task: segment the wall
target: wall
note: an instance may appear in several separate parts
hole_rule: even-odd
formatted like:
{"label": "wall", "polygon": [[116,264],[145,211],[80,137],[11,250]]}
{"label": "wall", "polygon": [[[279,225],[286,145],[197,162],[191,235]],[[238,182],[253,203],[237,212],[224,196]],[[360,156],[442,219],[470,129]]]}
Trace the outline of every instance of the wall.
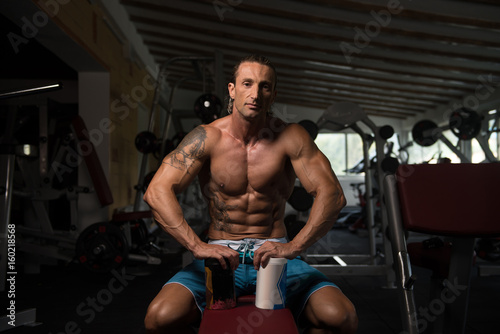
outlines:
{"label": "wall", "polygon": [[[132,57],[133,51],[117,29],[106,15],[102,7],[84,0],[61,0],[49,2],[34,0],[32,2],[48,15],[54,23],[82,49],[102,66],[104,75],[99,81],[99,74],[94,73],[92,78],[95,82],[97,87],[106,80],[108,98],[106,109],[96,108],[91,103],[87,106],[83,103],[80,113],[85,120],[92,119],[91,126],[87,125],[90,131],[103,131],[99,124],[110,121],[109,132],[109,145],[104,142],[98,150],[105,148],[107,152],[101,152],[100,156],[108,174],[108,178],[115,202],[107,208],[108,217],[117,208],[132,204],[135,198],[134,186],[138,180],[138,167],[137,163],[139,156],[134,144],[135,135],[138,131],[138,110],[142,104],[142,110],[150,110],[154,89],[154,77],[139,60]],[[62,47],[59,51],[63,60],[66,48]],[[92,99],[92,95],[87,94],[84,99]]]}

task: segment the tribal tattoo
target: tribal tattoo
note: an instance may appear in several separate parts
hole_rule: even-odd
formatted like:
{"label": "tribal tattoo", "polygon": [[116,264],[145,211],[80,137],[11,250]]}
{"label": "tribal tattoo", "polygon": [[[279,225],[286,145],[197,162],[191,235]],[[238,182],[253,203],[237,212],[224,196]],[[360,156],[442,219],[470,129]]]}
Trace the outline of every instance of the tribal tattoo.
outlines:
{"label": "tribal tattoo", "polygon": [[169,159],[167,159],[163,162],[177,169],[187,171],[189,174],[189,168],[193,165],[194,161],[202,157],[205,151],[205,141],[207,136],[204,127],[198,126],[186,136],[174,151],[170,152]]}
{"label": "tribal tattoo", "polygon": [[230,206],[224,202],[220,200],[217,196],[214,195],[210,197],[212,202],[211,209],[211,216],[213,220],[214,224],[214,229],[218,231],[223,231],[227,232],[230,231],[232,223],[231,219],[230,219],[227,211],[238,208],[236,205]]}

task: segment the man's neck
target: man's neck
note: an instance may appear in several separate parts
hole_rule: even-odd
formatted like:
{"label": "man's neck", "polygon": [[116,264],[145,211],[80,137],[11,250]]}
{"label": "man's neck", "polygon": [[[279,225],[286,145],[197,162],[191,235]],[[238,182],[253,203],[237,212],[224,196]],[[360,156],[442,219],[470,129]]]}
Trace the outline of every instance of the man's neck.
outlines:
{"label": "man's neck", "polygon": [[249,120],[242,117],[241,115],[233,113],[231,116],[231,124],[232,122],[231,132],[232,136],[247,145],[253,146],[259,139],[261,134],[261,130],[266,126],[267,122],[267,115],[258,118]]}

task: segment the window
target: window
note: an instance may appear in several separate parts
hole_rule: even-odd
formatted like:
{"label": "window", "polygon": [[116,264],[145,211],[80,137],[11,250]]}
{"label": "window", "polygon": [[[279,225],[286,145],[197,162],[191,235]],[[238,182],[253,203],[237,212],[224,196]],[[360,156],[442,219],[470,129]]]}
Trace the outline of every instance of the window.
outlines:
{"label": "window", "polygon": [[353,167],[363,159],[363,148],[361,138],[358,134],[352,133],[319,133],[315,141],[318,147],[326,156],[329,160],[336,175],[348,175],[347,170]]}

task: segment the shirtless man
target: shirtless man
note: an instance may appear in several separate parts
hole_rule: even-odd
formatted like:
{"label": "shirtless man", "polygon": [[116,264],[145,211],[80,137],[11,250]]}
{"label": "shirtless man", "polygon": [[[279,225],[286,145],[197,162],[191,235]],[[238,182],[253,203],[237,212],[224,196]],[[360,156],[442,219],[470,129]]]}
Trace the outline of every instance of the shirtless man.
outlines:
{"label": "shirtless man", "polygon": [[[288,124],[270,115],[270,109],[276,95],[277,78],[275,68],[266,57],[259,56],[245,57],[235,68],[232,79],[228,86],[230,101],[228,109],[230,114],[207,125],[199,126],[189,133],[176,149],[165,158],[150,184],[144,197],[160,226],[195,256],[194,262],[179,272],[164,286],[148,308],[145,323],[148,333],[193,333],[188,325],[199,320],[205,305],[204,267],[203,259],[216,258],[224,268],[227,260],[237,277],[245,277],[247,284],[236,286],[236,295],[248,294],[255,291],[255,276],[259,266],[265,267],[272,257],[288,258],[287,289],[287,304],[298,319],[307,321],[310,333],[354,333],[357,328],[357,317],[354,306],[340,290],[322,274],[297,257],[330,230],[345,202],[342,189],[327,159],[318,149],[306,131],[298,124]],[[211,221],[208,235],[210,242],[204,243],[194,232],[184,218],[175,194],[183,191],[198,174],[203,195],[207,200]],[[292,191],[296,177],[315,200],[305,227],[291,240],[287,242],[284,221],[285,204]]]}

